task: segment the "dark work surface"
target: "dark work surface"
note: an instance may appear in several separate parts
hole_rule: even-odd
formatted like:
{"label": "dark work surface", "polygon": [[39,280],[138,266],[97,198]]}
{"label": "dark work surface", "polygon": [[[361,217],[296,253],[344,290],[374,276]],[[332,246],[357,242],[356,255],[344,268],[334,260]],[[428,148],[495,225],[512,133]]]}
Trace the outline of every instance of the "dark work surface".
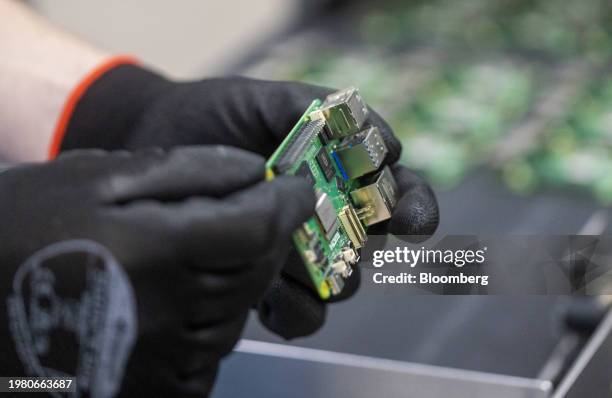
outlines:
{"label": "dark work surface", "polygon": [[572,234],[580,232],[587,221],[594,213],[603,209],[590,199],[567,192],[543,192],[527,197],[521,197],[507,191],[492,172],[479,171],[470,176],[457,188],[449,192],[437,193],[441,214],[438,233],[447,234]]}
{"label": "dark work surface", "polygon": [[[530,297],[520,298],[469,296],[413,296],[400,302],[395,298],[390,300],[362,292],[348,302],[334,305],[329,311],[327,325],[314,336],[289,343],[301,346],[392,359],[517,376],[536,377],[558,340],[561,332],[558,316],[567,300],[551,297]],[[260,340],[278,342],[283,342],[262,328],[256,319],[251,319],[245,337]]]}

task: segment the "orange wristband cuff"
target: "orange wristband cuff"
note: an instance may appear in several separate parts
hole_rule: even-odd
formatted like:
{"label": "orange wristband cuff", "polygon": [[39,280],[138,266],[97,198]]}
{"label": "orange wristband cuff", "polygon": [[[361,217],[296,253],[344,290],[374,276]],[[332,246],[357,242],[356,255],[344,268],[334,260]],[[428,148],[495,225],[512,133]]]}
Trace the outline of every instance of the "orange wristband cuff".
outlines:
{"label": "orange wristband cuff", "polygon": [[63,106],[58,120],[52,135],[48,153],[48,159],[52,160],[59,154],[62,142],[66,133],[67,128],[71,118],[77,105],[85,93],[91,86],[96,81],[107,72],[116,67],[122,65],[140,65],[141,63],[136,57],[125,55],[120,55],[109,58],[99,65],[84,77],[71,92]]}

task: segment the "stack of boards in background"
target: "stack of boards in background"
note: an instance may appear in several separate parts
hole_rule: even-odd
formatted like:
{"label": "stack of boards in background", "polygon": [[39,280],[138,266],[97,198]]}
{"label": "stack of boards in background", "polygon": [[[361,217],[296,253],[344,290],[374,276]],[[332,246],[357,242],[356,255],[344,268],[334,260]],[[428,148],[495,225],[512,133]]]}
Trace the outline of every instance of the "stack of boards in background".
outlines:
{"label": "stack of boards in background", "polygon": [[450,189],[460,184],[469,172],[478,168],[492,170],[513,193],[528,195],[546,188],[553,188],[590,196],[603,205],[612,205],[612,76],[612,3],[605,0],[587,0],[576,2],[554,0],[392,1],[352,2],[342,10],[342,18],[326,14],[290,38],[277,42],[242,72],[255,77],[295,80],[336,87],[358,84],[371,105],[388,120],[404,146],[402,163],[424,173],[437,189]]}

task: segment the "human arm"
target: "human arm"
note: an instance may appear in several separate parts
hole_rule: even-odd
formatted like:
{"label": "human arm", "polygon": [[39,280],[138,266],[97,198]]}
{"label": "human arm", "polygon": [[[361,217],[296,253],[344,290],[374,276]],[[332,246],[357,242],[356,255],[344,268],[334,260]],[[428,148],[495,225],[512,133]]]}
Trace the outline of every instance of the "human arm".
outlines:
{"label": "human arm", "polygon": [[97,66],[109,58],[109,54],[73,36],[47,21],[17,0],[0,0],[0,121],[0,160],[14,162],[45,160],[63,106],[76,85]]}

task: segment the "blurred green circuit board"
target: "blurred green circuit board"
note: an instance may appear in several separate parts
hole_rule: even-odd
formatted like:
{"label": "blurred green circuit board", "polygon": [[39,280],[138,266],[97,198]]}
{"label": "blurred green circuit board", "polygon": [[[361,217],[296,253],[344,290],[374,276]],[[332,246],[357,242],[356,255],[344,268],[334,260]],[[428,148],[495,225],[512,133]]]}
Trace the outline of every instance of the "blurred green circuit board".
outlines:
{"label": "blurred green circuit board", "polygon": [[540,185],[544,184],[553,188],[572,187],[591,193],[601,204],[612,205],[612,78],[607,81],[592,83],[576,96],[571,112],[567,113],[544,131],[539,146],[525,155],[504,165],[503,172],[504,180],[514,192],[527,194],[532,192]]}
{"label": "blurred green circuit board", "polygon": [[402,142],[404,149],[401,162],[420,171],[439,189],[451,189],[461,183],[468,173],[477,168],[492,168],[511,191],[526,195],[548,188],[586,193],[605,205],[612,205],[612,80],[607,77],[612,69],[612,3],[604,0],[565,1],[561,0],[479,0],[469,1],[439,0],[429,1],[410,1],[357,2],[331,28],[307,30],[274,46],[267,55],[245,71],[253,77],[296,80],[333,87],[357,84],[368,101],[390,124]]}

